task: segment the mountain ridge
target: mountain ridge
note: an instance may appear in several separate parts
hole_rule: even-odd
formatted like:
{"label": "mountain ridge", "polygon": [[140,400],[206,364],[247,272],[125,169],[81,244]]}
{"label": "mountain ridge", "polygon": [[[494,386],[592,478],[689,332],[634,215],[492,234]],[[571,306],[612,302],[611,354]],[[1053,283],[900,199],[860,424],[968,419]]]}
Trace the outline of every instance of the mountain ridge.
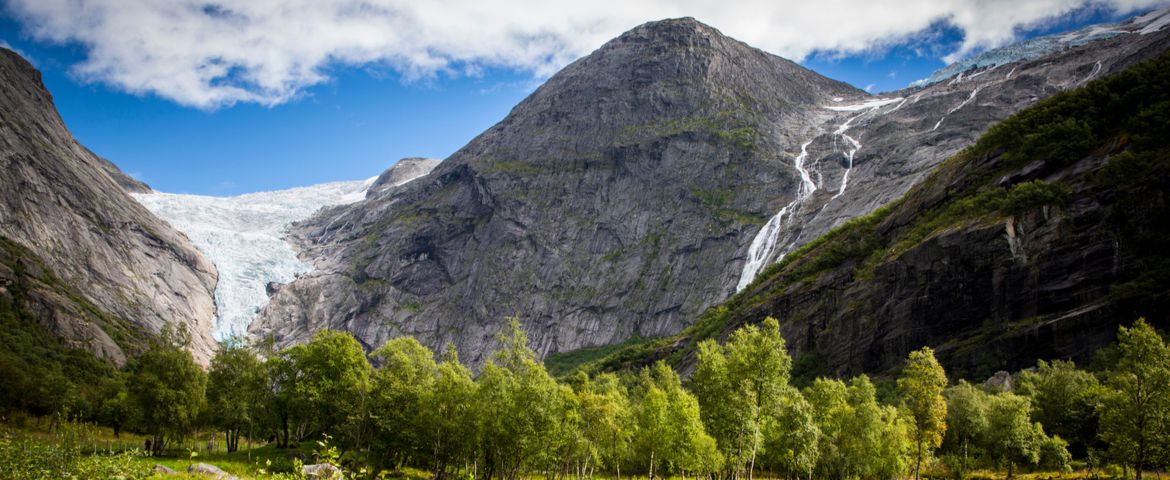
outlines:
{"label": "mountain ridge", "polygon": [[4,242],[4,266],[0,270],[0,299],[5,311],[24,321],[36,322],[66,345],[91,351],[99,357],[120,365],[166,324],[175,323],[186,325],[192,334],[194,355],[202,362],[207,362],[216,346],[208,326],[215,309],[211,299],[217,271],[184,236],[139,206],[123,190],[146,188],[82,146],[70,134],[56,110],[37,70],[17,53],[0,48],[0,110],[5,114],[0,120],[0,232]]}

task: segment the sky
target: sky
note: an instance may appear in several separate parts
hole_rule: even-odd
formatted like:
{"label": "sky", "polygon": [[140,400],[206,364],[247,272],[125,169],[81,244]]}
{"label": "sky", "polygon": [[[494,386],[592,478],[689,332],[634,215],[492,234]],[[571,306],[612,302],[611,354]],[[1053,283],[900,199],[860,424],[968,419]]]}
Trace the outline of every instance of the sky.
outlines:
{"label": "sky", "polygon": [[68,127],[83,144],[161,192],[229,195],[376,176],[400,158],[414,156],[445,158],[506,115],[512,107],[563,66],[639,23],[690,15],[758,48],[796,61],[820,73],[875,93],[902,88],[954,60],[1022,39],[1120,19],[1167,4],[1167,0],[755,0],[713,2],[696,0],[597,0],[589,2],[509,0],[0,0],[0,46],[15,49],[42,71],[43,79]]}

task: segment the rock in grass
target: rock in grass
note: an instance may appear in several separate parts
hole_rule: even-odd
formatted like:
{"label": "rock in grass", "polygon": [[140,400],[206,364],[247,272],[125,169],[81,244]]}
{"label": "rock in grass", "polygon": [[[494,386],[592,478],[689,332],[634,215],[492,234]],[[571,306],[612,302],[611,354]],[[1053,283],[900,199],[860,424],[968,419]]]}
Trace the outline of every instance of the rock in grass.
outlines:
{"label": "rock in grass", "polygon": [[325,463],[322,464],[306,465],[302,467],[302,474],[313,480],[324,479],[338,479],[342,478],[342,471],[337,467],[333,465]]}
{"label": "rock in grass", "polygon": [[187,472],[190,473],[205,475],[209,475],[218,480],[238,480],[237,476],[232,475],[213,465],[202,463],[196,463],[188,467]]}

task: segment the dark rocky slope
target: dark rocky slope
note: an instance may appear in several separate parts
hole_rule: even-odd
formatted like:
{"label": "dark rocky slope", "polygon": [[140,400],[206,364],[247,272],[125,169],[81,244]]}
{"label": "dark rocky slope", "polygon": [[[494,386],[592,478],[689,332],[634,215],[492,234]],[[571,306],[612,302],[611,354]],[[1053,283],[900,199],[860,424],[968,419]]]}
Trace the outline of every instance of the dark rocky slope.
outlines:
{"label": "dark rocky slope", "polygon": [[691,19],[652,22],[632,30],[560,72],[497,124],[420,180],[395,193],[320,214],[293,233],[307,258],[313,258],[318,270],[278,289],[251,330],[288,345],[321,328],[348,329],[371,348],[396,335],[414,335],[435,349],[450,341],[477,364],[507,315],[519,315],[539,355],[679,332],[709,307],[727,298],[757,272],[744,264],[767,265],[840,224],[898,198],[940,162],[972,143],[989,126],[1035,101],[1111,73],[1164,49],[1165,35],[1120,34],[1030,60],[967,72],[965,77],[876,97],[824,78],[783,59],[755,50]]}
{"label": "dark rocky slope", "polygon": [[214,307],[212,295],[216,280],[215,268],[179,233],[139,205],[125,192],[149,190],[145,185],[129,177],[78,143],[66,129],[35,69],[16,53],[0,48],[0,248],[0,313],[9,321],[36,322],[68,347],[84,349],[120,365],[146,337],[156,334],[166,322],[186,324],[193,335],[195,358],[207,362],[215,346],[210,334]]}
{"label": "dark rocky slope", "polygon": [[1039,358],[1070,358],[1083,363],[1114,337],[1118,326],[1144,316],[1160,327],[1170,326],[1170,254],[1164,249],[1170,238],[1170,122],[1170,53],[1119,74],[1042,102],[995,126],[972,147],[953,157],[898,201],[829,233],[789,257],[680,336],[619,352],[592,367],[612,369],[666,357],[685,370],[693,366],[693,347],[702,338],[723,338],[740,326],[771,316],[779,318],[800,374],[844,374],[889,371],[897,367],[908,352],[927,344],[935,348],[941,361],[954,375],[981,378],[996,370],[1029,367]]}

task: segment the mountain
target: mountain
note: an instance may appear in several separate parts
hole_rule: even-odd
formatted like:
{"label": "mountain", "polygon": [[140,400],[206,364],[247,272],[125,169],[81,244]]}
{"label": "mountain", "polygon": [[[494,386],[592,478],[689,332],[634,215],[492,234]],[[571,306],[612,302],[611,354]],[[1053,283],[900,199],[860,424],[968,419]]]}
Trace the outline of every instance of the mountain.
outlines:
{"label": "mountain", "polygon": [[78,143],[65,127],[36,69],[14,52],[0,48],[0,182],[0,294],[0,313],[8,333],[37,324],[67,347],[86,350],[119,365],[143,346],[144,339],[157,334],[165,323],[186,324],[193,337],[192,348],[197,359],[206,364],[216,346],[210,328],[215,309],[212,296],[217,277],[216,268],[180,233],[135,202],[126,192],[149,190],[145,185],[122,172]]}
{"label": "mountain", "polygon": [[278,191],[262,192],[226,197],[161,193],[152,191],[132,194],[145,207],[187,235],[218,269],[219,281],[215,290],[216,311],[215,337],[244,336],[249,325],[268,300],[270,284],[288,282],[313,269],[311,264],[301,259],[284,238],[286,230],[292,223],[305,219],[325,207],[349,204],[363,199],[367,196],[390,191],[427,173],[438,164],[437,160],[411,158],[401,160],[379,177],[355,181],[329,183]]}
{"label": "mountain", "polygon": [[777,161],[802,133],[816,126],[806,106],[829,102],[834,97],[863,95],[860,91],[745,45],[689,18],[652,23],[632,30],[556,74],[501,121],[446,160],[430,174],[394,194],[376,196],[337,211],[323,212],[292,232],[304,254],[315,259],[319,269],[277,289],[251,331],[275,336],[281,345],[296,341],[321,328],[346,329],[372,348],[394,336],[413,335],[435,348],[451,342],[474,364],[492,346],[506,316],[519,314],[539,353],[617,342],[633,335],[656,336],[677,332],[696,314],[727,295],[741,268],[734,253],[777,199],[755,194],[796,181]]}
{"label": "mountain", "polygon": [[740,326],[776,316],[794,357],[796,377],[896,372],[909,352],[924,345],[933,347],[948,372],[961,378],[985,378],[995,371],[1033,367],[1037,359],[1072,359],[1086,366],[1098,350],[1113,341],[1119,327],[1144,316],[1161,329],[1170,326],[1170,256],[1164,247],[1170,239],[1170,204],[1170,125],[1164,120],[1170,112],[1170,42],[1164,34],[1133,55],[1162,53],[1125,71],[1033,105],[989,130],[977,143],[949,159],[900,199],[866,216],[852,220],[793,253],[723,305],[709,310],[702,320],[679,336],[629,348],[595,364],[592,368],[617,369],[666,357],[685,371],[694,367],[696,344],[705,338],[724,338]]}
{"label": "mountain", "polygon": [[[351,331],[370,349],[395,336],[413,335],[435,349],[451,342],[471,364],[481,364],[506,316],[519,316],[539,355],[678,333],[709,308],[748,286],[762,269],[850,219],[862,216],[902,195],[945,159],[973,143],[988,127],[1038,100],[1110,74],[1166,49],[1164,32],[1118,34],[1006,64],[975,68],[948,80],[875,97],[738,42],[690,18],[648,23],[630,31],[557,73],[506,117],[421,179],[395,192],[323,212],[293,228],[290,237],[318,269],[273,290],[272,299],[249,330],[286,346],[323,327]],[[1146,28],[1130,21],[1132,32]]]}

